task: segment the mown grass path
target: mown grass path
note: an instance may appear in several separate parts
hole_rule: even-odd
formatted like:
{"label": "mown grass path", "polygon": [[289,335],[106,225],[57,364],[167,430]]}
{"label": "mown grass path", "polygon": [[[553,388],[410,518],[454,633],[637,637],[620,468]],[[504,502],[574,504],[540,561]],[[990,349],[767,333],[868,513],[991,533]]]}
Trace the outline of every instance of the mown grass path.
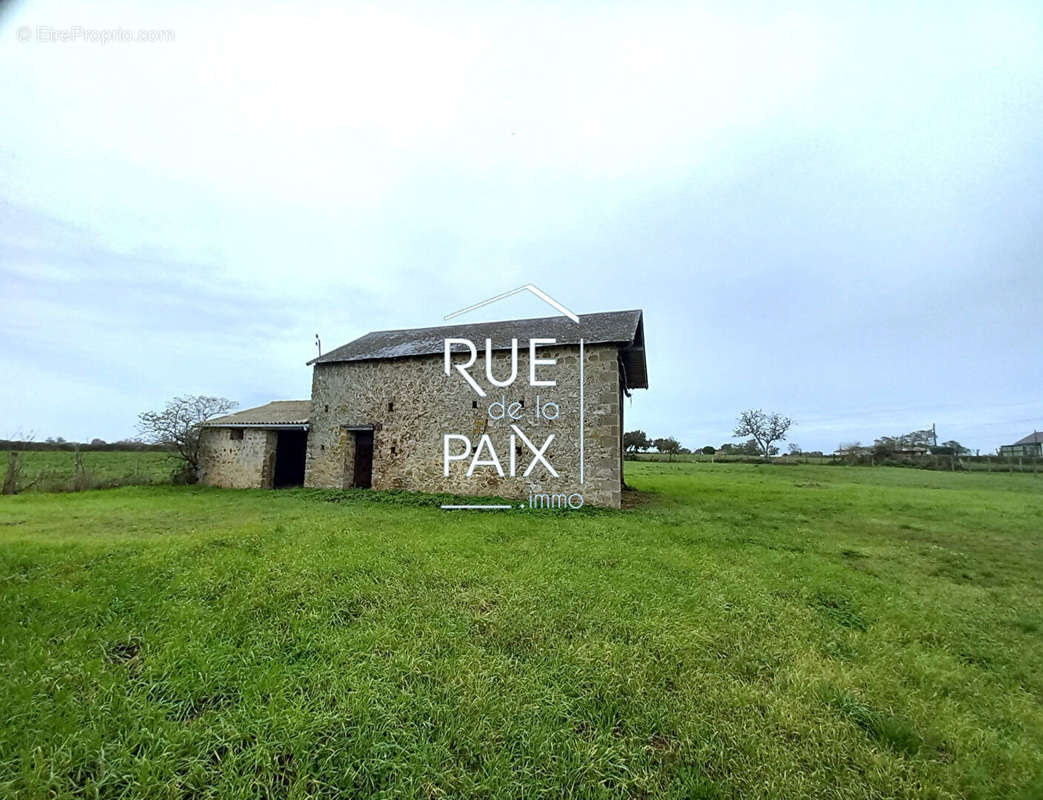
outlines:
{"label": "mown grass path", "polygon": [[733,797],[738,798],[1043,797],[1043,478],[888,469],[628,463],[628,480],[644,493],[624,512],[451,514],[406,498],[293,490],[274,492],[155,487],[0,498],[0,795],[30,797]]}

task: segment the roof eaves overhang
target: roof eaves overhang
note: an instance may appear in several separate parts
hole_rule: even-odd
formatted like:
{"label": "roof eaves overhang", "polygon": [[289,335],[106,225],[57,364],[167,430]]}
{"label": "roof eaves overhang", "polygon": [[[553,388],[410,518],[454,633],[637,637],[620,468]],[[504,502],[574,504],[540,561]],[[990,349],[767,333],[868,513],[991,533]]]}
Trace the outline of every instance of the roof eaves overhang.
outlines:
{"label": "roof eaves overhang", "polygon": [[643,313],[639,316],[633,340],[620,346],[620,361],[624,371],[625,385],[627,389],[648,389],[647,367],[643,325]]}
{"label": "roof eaves overhang", "polygon": [[310,425],[306,422],[284,423],[204,423],[202,427],[213,428],[249,428],[262,429],[285,430],[308,430]]}
{"label": "roof eaves overhang", "polygon": [[[343,362],[385,360],[417,356],[442,355],[444,338],[465,338],[475,341],[490,339],[492,348],[497,351],[511,348],[512,339],[522,339],[542,329],[543,337],[557,338],[555,346],[565,347],[578,345],[581,338],[589,345],[598,344],[626,345],[633,342],[642,317],[640,308],[622,311],[604,312],[582,315],[580,325],[574,328],[572,322],[564,317],[510,320],[454,326],[374,331],[306,362],[308,366]],[[463,352],[465,348],[461,343],[452,346],[452,352]],[[628,324],[634,326],[629,330],[623,330]]]}

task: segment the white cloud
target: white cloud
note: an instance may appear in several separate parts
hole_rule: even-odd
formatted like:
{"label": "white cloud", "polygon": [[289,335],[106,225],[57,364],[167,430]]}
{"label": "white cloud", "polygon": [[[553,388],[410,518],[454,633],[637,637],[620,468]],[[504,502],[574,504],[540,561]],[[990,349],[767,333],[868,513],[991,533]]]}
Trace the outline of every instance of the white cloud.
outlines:
{"label": "white cloud", "polygon": [[[663,342],[651,356],[654,381],[682,358],[723,373],[768,348],[784,371],[783,339],[815,362],[790,366],[806,384],[814,372],[854,381],[869,362],[932,356],[934,331],[961,338],[946,316],[953,303],[981,303],[985,268],[1012,276],[1022,297],[1039,297],[1019,260],[1035,251],[1031,220],[1039,206],[1038,109],[1043,93],[1043,26],[1036,6],[875,5],[862,10],[811,4],[786,12],[767,4],[721,8],[693,5],[456,5],[360,4],[320,7],[92,3],[88,11],[51,1],[10,8],[0,29],[0,104],[11,112],[0,132],[0,177],[12,206],[0,223],[10,258],[0,270],[23,294],[7,329],[25,337],[71,317],[80,336],[99,343],[98,359],[119,368],[123,339],[142,340],[82,305],[83,296],[169,297],[169,307],[140,322],[161,329],[185,327],[177,345],[209,381],[223,373],[201,366],[217,362],[255,377],[275,358],[291,364],[270,383],[293,379],[317,329],[331,345],[370,328],[433,324],[446,309],[531,281],[594,308],[649,306],[650,333],[659,324],[713,341],[713,357]],[[12,36],[21,25],[174,29],[173,43],[17,43]],[[647,407],[661,417],[683,414],[692,388],[669,380]],[[738,386],[724,382],[712,390],[723,405],[739,405]],[[755,301],[760,322],[723,313]],[[863,350],[857,330],[872,331],[875,349]],[[766,370],[763,388],[779,386],[778,373]],[[970,341],[963,348],[981,367],[983,356]],[[844,364],[843,353],[861,353],[862,362]],[[82,236],[69,238],[63,224],[73,222]],[[250,376],[244,392],[265,383]],[[893,336],[873,329],[883,319]]]}

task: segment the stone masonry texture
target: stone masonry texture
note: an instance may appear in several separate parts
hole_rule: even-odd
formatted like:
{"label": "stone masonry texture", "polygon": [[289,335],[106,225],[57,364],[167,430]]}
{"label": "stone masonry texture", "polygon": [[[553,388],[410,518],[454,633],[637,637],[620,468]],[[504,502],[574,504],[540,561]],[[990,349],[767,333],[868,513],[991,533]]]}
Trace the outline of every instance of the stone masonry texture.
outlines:
{"label": "stone masonry texture", "polygon": [[[621,433],[622,392],[616,345],[588,345],[584,352],[584,483],[579,481],[579,350],[578,346],[539,347],[537,358],[557,358],[556,366],[538,366],[537,379],[557,381],[554,387],[529,386],[528,341],[519,341],[517,377],[512,385],[500,388],[486,379],[484,343],[475,341],[479,356],[469,372],[488,395],[482,399],[455,370],[445,376],[442,355],[320,364],[314,367],[305,480],[306,487],[351,488],[354,478],[354,426],[374,427],[373,488],[526,498],[532,493],[582,495],[585,505],[619,507],[622,480]],[[265,431],[245,431],[251,444],[214,437],[218,466],[213,473],[216,485],[270,485],[271,477],[263,472],[270,448],[274,453],[274,435],[261,441]],[[443,475],[443,434],[464,434],[476,448],[482,434],[488,434],[506,475],[500,478],[493,466],[477,466],[470,478],[465,475],[471,459],[450,462],[450,476]],[[522,417],[514,422],[538,449],[550,433],[555,437],[544,454],[559,475],[555,478],[539,463],[528,477],[522,476],[533,455],[520,439],[516,440],[516,477],[509,477],[511,419],[490,419],[489,405],[502,400],[508,408],[512,402],[523,402]],[[493,352],[492,375],[501,381],[510,376],[510,351]],[[538,405],[557,404],[557,419],[550,420],[536,416]],[[466,354],[453,354],[453,363],[463,363]],[[462,442],[452,442],[452,453],[462,451]]]}
{"label": "stone masonry texture", "polygon": [[200,483],[227,488],[272,488],[277,439],[277,431],[252,428],[239,429],[243,435],[242,439],[232,439],[232,428],[203,428],[201,443],[202,451]]}

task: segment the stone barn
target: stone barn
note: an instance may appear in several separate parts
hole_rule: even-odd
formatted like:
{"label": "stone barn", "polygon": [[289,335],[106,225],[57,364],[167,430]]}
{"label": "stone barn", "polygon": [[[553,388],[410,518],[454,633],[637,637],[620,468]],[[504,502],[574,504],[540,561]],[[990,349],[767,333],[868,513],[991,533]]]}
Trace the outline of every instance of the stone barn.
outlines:
{"label": "stone barn", "polygon": [[507,497],[537,506],[619,506],[623,481],[623,402],[635,388],[648,388],[641,310],[585,314],[576,322],[567,316],[372,332],[314,359],[311,403],[277,402],[213,420],[206,427],[204,481],[215,485],[267,487],[296,484],[303,457],[303,484],[308,487],[393,489]]}
{"label": "stone barn", "polygon": [[[623,480],[622,443],[624,398],[635,388],[647,388],[642,311],[585,314],[577,324],[566,316],[370,333],[309,362],[314,368],[305,485],[316,487],[372,487],[501,496],[524,499],[534,495],[581,494],[586,504],[618,507]],[[473,342],[478,355],[470,374],[484,396],[453,368],[446,372],[445,340]],[[528,475],[523,475],[534,451],[516,429],[538,448],[553,433],[544,455],[557,476],[540,461]],[[531,339],[539,340],[536,360],[555,362],[540,369],[539,382],[555,385],[530,385]],[[469,438],[473,454],[482,441],[490,443],[474,468],[460,454],[466,446],[462,438],[444,439],[448,436]],[[465,346],[452,346],[452,359],[458,363],[468,360]],[[499,386],[510,376],[516,351],[516,379],[507,386]],[[491,364],[486,367],[486,341]],[[446,464],[447,450],[454,460]]]}
{"label": "stone barn", "polygon": [[299,401],[275,401],[263,406],[212,419],[204,425],[201,434],[201,483],[228,488],[276,488],[304,485],[308,424],[311,401]]}

